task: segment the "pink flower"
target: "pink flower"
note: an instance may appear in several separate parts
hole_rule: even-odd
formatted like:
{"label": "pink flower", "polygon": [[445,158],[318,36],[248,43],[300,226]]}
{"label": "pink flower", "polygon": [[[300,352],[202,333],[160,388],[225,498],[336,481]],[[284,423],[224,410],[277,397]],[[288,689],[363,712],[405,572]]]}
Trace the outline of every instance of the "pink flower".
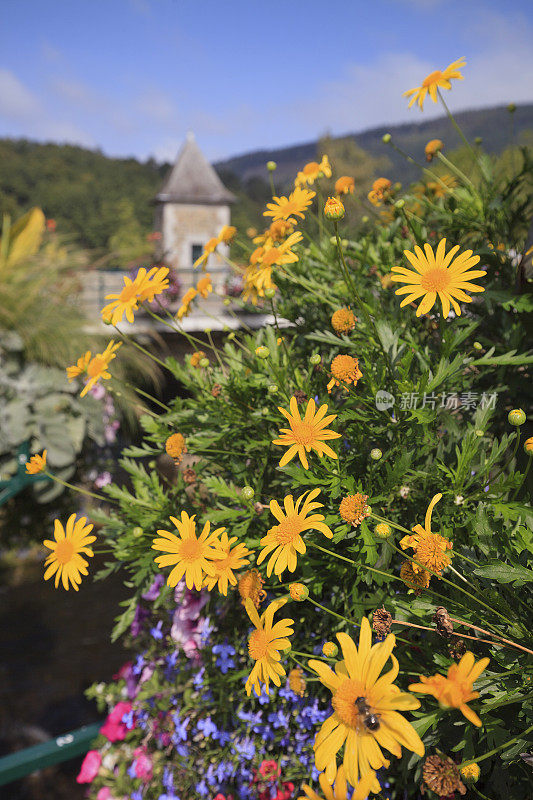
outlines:
{"label": "pink flower", "polygon": [[108,786],[104,786],[98,791],[96,800],[111,800],[112,795],[110,790]]}
{"label": "pink flower", "polygon": [[80,772],[76,779],[78,783],[91,783],[98,773],[102,759],[99,751],[95,750],[90,750],[86,755],[81,766]]}
{"label": "pink flower", "polygon": [[108,738],[111,742],[124,740],[127,733],[133,726],[129,726],[122,722],[122,718],[132,710],[131,703],[121,701],[116,705],[108,716],[104,724],[100,729],[100,733]]}
{"label": "pink flower", "polygon": [[147,782],[151,780],[153,774],[152,763],[151,759],[143,747],[137,747],[134,752],[134,759],[135,757],[134,766],[135,776],[145,782]]}
{"label": "pink flower", "polygon": [[261,764],[259,769],[259,773],[264,777],[273,778],[277,777],[282,771],[278,768],[277,762],[273,760],[264,760]]}
{"label": "pink flower", "polygon": [[180,581],[176,588],[174,597],[178,606],[173,616],[173,622],[171,630],[171,638],[182,647],[188,658],[196,657],[201,643],[201,623],[200,612],[207,601],[207,595],[202,592],[194,592],[185,588],[185,581]]}

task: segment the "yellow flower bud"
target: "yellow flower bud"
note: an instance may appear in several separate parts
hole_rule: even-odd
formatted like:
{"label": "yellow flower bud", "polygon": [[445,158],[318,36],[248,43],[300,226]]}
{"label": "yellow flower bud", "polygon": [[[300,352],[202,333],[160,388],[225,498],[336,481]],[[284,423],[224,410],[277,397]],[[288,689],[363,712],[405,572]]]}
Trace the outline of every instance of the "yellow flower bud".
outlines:
{"label": "yellow flower bud", "polygon": [[521,409],[513,409],[508,416],[508,420],[510,424],[518,427],[524,424],[526,420],[526,416],[525,412]]}
{"label": "yellow flower bud", "polygon": [[468,783],[475,783],[479,779],[480,773],[480,769],[478,763],[472,763],[460,768],[460,773],[462,778]]}
{"label": "yellow flower bud", "polygon": [[335,658],[338,653],[338,646],[333,642],[329,641],[325,642],[322,648],[323,655],[329,658]]}
{"label": "yellow flower bud", "polygon": [[386,523],[378,523],[374,529],[374,533],[380,538],[387,538],[391,535],[392,531],[391,527]]}
{"label": "yellow flower bud", "polygon": [[309,595],[309,590],[304,584],[300,583],[291,583],[289,586],[289,593],[292,600],[299,602],[301,602],[307,599]]}
{"label": "yellow flower bud", "polygon": [[324,210],[324,214],[327,219],[335,221],[342,219],[345,215],[345,210],[344,206],[340,200],[334,197],[329,197],[325,204]]}

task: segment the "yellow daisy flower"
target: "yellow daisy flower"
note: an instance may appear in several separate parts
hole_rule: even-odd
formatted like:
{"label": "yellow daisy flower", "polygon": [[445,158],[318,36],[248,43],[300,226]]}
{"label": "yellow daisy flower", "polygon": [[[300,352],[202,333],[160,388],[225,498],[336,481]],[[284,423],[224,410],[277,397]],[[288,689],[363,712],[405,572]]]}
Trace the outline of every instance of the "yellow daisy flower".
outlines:
{"label": "yellow daisy flower", "polygon": [[318,178],[322,176],[327,178],[331,178],[332,172],[328,156],[324,155],[320,163],[316,162],[310,162],[306,164],[300,172],[298,172],[295,184],[297,187],[307,185],[305,184],[312,185]]}
{"label": "yellow daisy flower", "polygon": [[479,727],[483,724],[477,714],[468,706],[468,702],[479,697],[479,693],[473,691],[473,683],[478,679],[489,663],[490,659],[486,657],[481,659],[476,664],[474,655],[469,651],[463,656],[458,664],[453,664],[448,668],[447,678],[439,673],[429,677],[420,676],[420,683],[412,683],[408,690],[424,694],[429,694],[435,697],[441,706],[452,708],[458,708],[467,720]]}
{"label": "yellow daisy flower", "polygon": [[179,321],[185,316],[189,315],[191,308],[191,304],[197,294],[196,288],[190,287],[185,293],[182,299],[182,303],[176,314]]}
{"label": "yellow daisy flower", "polygon": [[86,371],[88,379],[84,387],[80,393],[80,397],[84,397],[91,388],[101,379],[107,380],[111,378],[111,374],[108,371],[109,364],[116,356],[116,351],[121,346],[122,342],[116,343],[111,339],[103,353],[98,353],[91,359],[87,365]]}
{"label": "yellow daisy flower", "polygon": [[[338,770],[334,787],[329,785],[324,773],[319,774],[319,782],[323,794],[323,798],[310,787],[306,784],[301,785],[306,796],[300,796],[297,800],[348,800],[348,788],[343,765],[341,765]],[[353,794],[351,796],[351,800],[366,800],[376,780],[375,772],[371,769],[358,783]]]}
{"label": "yellow daisy flower", "polygon": [[442,498],[442,494],[438,493],[432,499],[427,509],[424,527],[419,524],[413,527],[414,534],[403,537],[399,543],[403,550],[411,546],[415,550],[414,557],[422,566],[412,562],[412,569],[414,573],[423,572],[424,568],[440,574],[451,562],[452,556],[445,551],[452,549],[452,543],[446,538],[431,531],[431,519],[434,506]]}
{"label": "yellow daisy flower", "polygon": [[268,229],[261,234],[252,239],[255,244],[264,244],[269,239],[274,243],[281,241],[288,235],[292,233],[296,220],[290,218],[288,219],[279,219],[272,222]]}
{"label": "yellow daisy flower", "polygon": [[265,216],[271,216],[274,220],[283,219],[287,219],[292,215],[298,216],[304,218],[304,212],[311,203],[315,196],[315,192],[298,187],[287,197],[273,197],[273,202],[267,204],[267,210],[262,214]]}
{"label": "yellow daisy flower", "polygon": [[338,195],[353,194],[355,190],[355,182],[353,177],[347,176],[343,176],[338,178],[335,184],[335,193]]}
{"label": "yellow daisy flower", "polygon": [[426,161],[431,162],[435,155],[443,149],[444,145],[441,139],[432,139],[425,144],[425,149]]}
{"label": "yellow daisy flower", "polygon": [[416,101],[422,111],[424,102],[428,93],[435,104],[438,100],[438,89],[440,88],[448,90],[451,89],[451,80],[458,79],[464,79],[459,70],[466,65],[465,58],[461,58],[456,61],[451,63],[444,71],[437,70],[429,74],[423,81],[421,85],[403,93],[403,96],[411,98],[408,105],[410,108]]}
{"label": "yellow daisy flower", "polygon": [[267,243],[264,247],[260,248],[261,252],[257,254],[255,261],[266,267],[270,267],[276,265],[282,265],[290,263],[294,263],[299,260],[297,255],[290,249],[302,240],[303,236],[300,232],[294,232],[283,242],[276,246]]}
{"label": "yellow daisy flower", "polygon": [[243,289],[242,296],[244,301],[251,299],[252,303],[256,305],[259,297],[264,297],[266,288],[277,288],[272,279],[272,267],[268,266],[260,266],[259,268],[253,267],[248,267],[245,272],[243,278]]}
{"label": "yellow daisy flower", "polygon": [[412,266],[412,270],[402,267],[392,267],[391,281],[407,284],[394,292],[398,295],[406,295],[399,306],[402,307],[423,297],[416,312],[417,317],[427,313],[432,309],[438,296],[442,305],[443,318],[448,318],[451,303],[456,314],[460,316],[461,310],[457,301],[471,303],[472,299],[464,291],[483,292],[484,288],[470,282],[474,279],[485,275],[487,271],[471,269],[481,260],[479,256],[472,256],[472,250],[467,250],[454,258],[459,249],[457,244],[445,255],[446,238],[439,242],[435,254],[429,243],[424,245],[425,254],[416,244],[414,253],[404,249],[404,254]]}
{"label": "yellow daisy flower", "polygon": [[306,552],[306,547],[301,535],[306,530],[318,530],[328,538],[332,538],[333,534],[329,527],[322,521],[326,518],[321,514],[313,513],[317,508],[324,507],[322,503],[313,502],[320,492],[319,487],[297,498],[295,505],[292,495],[287,495],[284,500],[285,514],[276,500],[271,500],[270,509],[279,524],[273,526],[261,540],[260,544],[263,548],[257,560],[258,565],[262,563],[269,554],[270,556],[267,566],[267,574],[269,578],[273,570],[280,580],[285,568],[294,573],[297,563],[297,553],[302,554]]}
{"label": "yellow daisy flower", "polygon": [[291,691],[292,691],[298,696],[303,697],[305,692],[306,686],[306,682],[302,670],[299,666],[290,670],[288,677],[288,685]]}
{"label": "yellow daisy flower", "polygon": [[361,523],[364,519],[370,515],[371,511],[367,504],[368,496],[357,492],[356,494],[345,497],[342,500],[339,507],[339,512],[342,519],[355,527]]}
{"label": "yellow daisy flower", "polygon": [[88,563],[80,554],[82,553],[90,557],[94,555],[93,551],[87,546],[96,540],[96,536],[90,534],[93,528],[92,524],[87,525],[87,517],[82,517],[77,520],[74,512],[68,519],[65,528],[57,518],[54,522],[54,541],[44,540],[43,544],[52,551],[45,560],[45,567],[44,580],[49,580],[55,573],[55,588],[58,588],[60,579],[65,590],[69,590],[69,581],[77,592],[81,581],[81,575],[88,575]]}
{"label": "yellow daisy flower", "polygon": [[223,558],[227,555],[220,550],[218,537],[226,528],[219,528],[211,533],[209,520],[205,523],[202,533],[197,538],[195,515],[190,518],[186,511],[181,512],[181,521],[171,515],[170,520],[178,530],[178,535],[160,528],[157,532],[161,538],[155,538],[151,548],[162,551],[167,554],[155,558],[155,563],[161,568],[171,565],[175,565],[168,577],[167,584],[174,588],[185,574],[186,588],[200,590],[205,576],[210,576],[215,574],[214,559]]}
{"label": "yellow daisy flower", "polygon": [[[401,692],[394,682],[399,670],[398,660],[392,655],[396,637],[390,633],[383,642],[371,646],[372,633],[368,619],[362,618],[358,649],[349,635],[343,632],[336,633],[345,659],[337,663],[334,671],[322,661],[310,660],[308,666],[317,673],[321,682],[332,692],[333,713],[323,724],[316,737],[314,745],[316,766],[319,771],[325,770],[325,778],[331,785],[337,772],[337,757],[344,745],[344,770],[348,781],[354,786],[371,771],[390,764],[383,755],[381,746],[400,759],[402,745],[420,756],[424,756],[424,745],[413,727],[399,712],[419,708],[420,702],[410,694]],[[381,672],[390,656],[393,664],[390,671],[380,677]],[[375,776],[369,783],[372,792],[381,790]]]}
{"label": "yellow daisy flower", "polygon": [[332,458],[337,459],[337,454],[324,441],[340,437],[342,435],[326,428],[326,426],[336,418],[336,414],[326,416],[328,408],[327,404],[322,404],[317,412],[315,402],[312,397],[308,402],[304,417],[300,417],[296,398],[292,397],[290,401],[290,412],[280,407],[277,408],[288,420],[290,428],[280,428],[280,438],[273,440],[273,444],[289,448],[279,462],[280,467],[285,466],[295,455],[299,456],[301,462],[305,469],[309,468],[306,452],[313,450],[321,457],[325,454]]}
{"label": "yellow daisy flower", "polygon": [[233,226],[229,225],[224,225],[219,234],[218,237],[219,242],[228,244],[232,241],[235,236],[237,232],[237,228]]}
{"label": "yellow daisy flower", "polygon": [[185,437],[180,433],[176,433],[168,437],[165,443],[165,447],[166,453],[174,459],[176,463],[180,462],[183,455],[187,450]]}
{"label": "yellow daisy flower", "polygon": [[212,237],[207,243],[204,248],[202,255],[194,262],[193,267],[195,268],[200,265],[205,266],[210,255],[215,251],[217,247],[221,242],[220,237]]}
{"label": "yellow daisy flower", "polygon": [[331,320],[332,326],[337,333],[347,333],[353,329],[357,320],[350,308],[342,308],[336,310],[333,314]]}
{"label": "yellow daisy flower", "polygon": [[233,586],[237,585],[237,579],[234,574],[233,570],[237,570],[250,563],[246,557],[252,552],[242,543],[233,546],[238,540],[237,536],[230,538],[224,529],[217,547],[225,556],[214,561],[214,574],[206,577],[204,580],[204,586],[211,591],[217,583],[219,592],[226,597],[228,589],[228,584]]}
{"label": "yellow daisy flower", "polygon": [[152,289],[157,289],[157,284],[151,286],[150,282],[147,278],[146,269],[141,267],[133,281],[129,276],[124,276],[124,286],[120,293],[114,293],[106,295],[105,299],[112,300],[112,302],[105,306],[101,312],[102,319],[107,322],[109,321],[112,325],[116,325],[123,320],[124,313],[128,322],[133,323],[134,319],[133,311],[137,309],[142,296],[146,293],[146,297],[150,296]]}
{"label": "yellow daisy flower", "polygon": [[91,352],[89,349],[85,354],[78,359],[75,365],[66,368],[67,375],[69,382],[78,377],[85,372],[89,363],[91,359]]}
{"label": "yellow daisy flower", "polygon": [[211,281],[211,277],[209,273],[206,273],[203,277],[199,279],[196,289],[198,293],[202,298],[206,299],[213,290],[213,286]]}
{"label": "yellow daisy flower", "polygon": [[245,572],[239,579],[238,584],[238,590],[243,606],[249,598],[257,609],[266,597],[266,593],[263,587],[264,583],[263,579],[258,570],[254,568]]}
{"label": "yellow daisy flower", "polygon": [[363,377],[362,373],[359,368],[359,360],[348,355],[338,355],[333,360],[331,364],[331,371],[332,377],[327,386],[328,393],[330,393],[333,387],[342,385],[345,390],[348,391],[348,385],[353,383],[355,388],[359,379]]}
{"label": "yellow daisy flower", "polygon": [[48,450],[44,449],[42,455],[34,454],[26,464],[26,470],[27,474],[37,474],[44,471],[46,468],[47,451]]}
{"label": "yellow daisy flower", "polygon": [[274,613],[287,602],[287,598],[281,598],[270,603],[260,618],[252,599],[245,600],[245,608],[255,628],[248,641],[248,653],[255,663],[245,685],[246,692],[249,696],[253,687],[258,697],[261,695],[261,682],[264,686],[268,696],[270,679],[278,687],[281,683],[281,677],[286,675],[284,667],[279,663],[281,659],[281,651],[285,650],[292,645],[287,637],[293,634],[292,624],[294,620],[286,618],[273,623]]}
{"label": "yellow daisy flower", "polygon": [[168,288],[169,282],[168,278],[169,270],[167,267],[152,267],[147,273],[145,268],[140,269],[136,277],[142,279],[142,288],[139,293],[139,298],[140,302],[146,301],[152,303],[156,295],[160,294]]}

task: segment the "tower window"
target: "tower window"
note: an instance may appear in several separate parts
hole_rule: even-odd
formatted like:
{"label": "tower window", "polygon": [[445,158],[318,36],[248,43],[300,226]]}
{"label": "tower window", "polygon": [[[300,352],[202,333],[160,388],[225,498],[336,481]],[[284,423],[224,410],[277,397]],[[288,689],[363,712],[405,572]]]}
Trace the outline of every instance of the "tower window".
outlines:
{"label": "tower window", "polygon": [[202,255],[204,248],[203,244],[199,244],[195,243],[196,244],[192,244],[191,253],[192,264],[194,264],[198,258]]}

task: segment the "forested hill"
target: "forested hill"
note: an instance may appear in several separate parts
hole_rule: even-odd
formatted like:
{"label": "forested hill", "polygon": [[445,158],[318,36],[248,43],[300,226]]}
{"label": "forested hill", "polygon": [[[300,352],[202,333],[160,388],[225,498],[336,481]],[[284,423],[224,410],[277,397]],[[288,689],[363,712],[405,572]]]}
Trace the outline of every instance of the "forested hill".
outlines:
{"label": "forested hill", "polygon": [[[397,146],[420,162],[424,161],[424,146],[429,140],[438,138],[444,141],[448,151],[463,144],[447,116],[424,122],[417,109],[413,109],[413,122],[407,124],[379,127],[356,134],[347,134],[341,138],[351,137],[358,146],[373,157],[387,156],[392,163],[391,178],[406,184],[420,176],[418,168],[409,164],[402,156],[381,142],[384,133],[391,133]],[[533,132],[533,104],[519,105],[511,117],[506,106],[462,112],[454,116],[471,143],[477,137],[482,137],[484,149],[490,153],[499,153],[511,144],[514,125],[514,135],[519,142],[525,132]],[[316,159],[317,145],[316,140],[280,149],[255,151],[219,162],[215,166],[218,170],[234,172],[243,182],[255,176],[267,177],[265,165],[271,159],[279,165],[275,176],[281,181],[292,178],[305,162]]]}
{"label": "forested hill", "polygon": [[153,224],[153,199],[169,166],[157,164],[153,159],[142,163],[133,158],[124,159],[110,158],[101,153],[73,145],[31,142],[27,140],[0,139],[0,213],[8,213],[13,217],[35,205],[40,206],[48,218],[54,218],[58,231],[71,234],[82,245],[89,248],[106,248],[118,225],[129,226],[135,231],[149,232]]}
{"label": "forested hill", "polygon": [[[81,246],[106,252],[130,250],[131,257],[145,249],[146,235],[151,231],[153,222],[153,199],[170,165],[157,163],[152,159],[142,163],[134,159],[109,158],[100,152],[71,145],[42,144],[26,140],[0,139],[0,218],[3,213],[16,217],[35,205],[40,206],[48,218],[54,218],[59,232],[68,234]],[[412,166],[389,146],[382,144],[383,133],[390,132],[396,144],[420,162],[424,160],[423,148],[428,139],[439,138],[445,141],[447,152],[461,144],[459,138],[447,118],[429,121],[380,128],[326,142],[310,142],[281,149],[256,151],[228,159],[215,165],[227,187],[237,195],[237,202],[232,211],[234,223],[241,227],[261,224],[261,211],[270,194],[266,164],[269,159],[277,162],[276,187],[283,190],[306,162],[316,158],[318,146],[326,146],[341,171],[355,176],[363,192],[377,173],[406,184],[420,176],[419,168]],[[484,149],[492,153],[499,153],[511,143],[513,124],[515,141],[533,143],[533,104],[519,106],[512,118],[506,107],[464,112],[456,116],[469,139],[482,136]],[[415,110],[412,120],[420,120]]]}

